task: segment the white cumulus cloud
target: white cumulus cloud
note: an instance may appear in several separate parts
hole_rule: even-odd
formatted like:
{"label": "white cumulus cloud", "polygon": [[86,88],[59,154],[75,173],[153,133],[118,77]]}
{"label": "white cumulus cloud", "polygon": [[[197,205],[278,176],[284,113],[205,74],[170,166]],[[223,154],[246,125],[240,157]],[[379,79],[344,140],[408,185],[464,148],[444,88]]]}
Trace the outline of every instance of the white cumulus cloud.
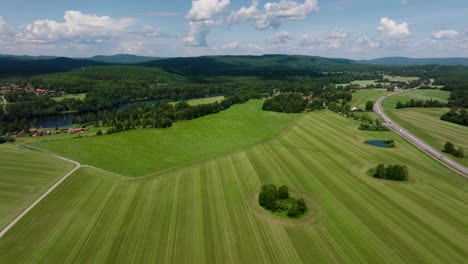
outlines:
{"label": "white cumulus cloud", "polygon": [[231,23],[237,23],[243,21],[249,22],[259,29],[277,28],[286,20],[297,20],[304,19],[314,13],[319,11],[319,6],[317,0],[305,0],[304,3],[300,3],[290,0],[282,0],[278,2],[269,2],[264,5],[262,10],[259,9],[259,4],[258,0],[253,0],[250,7],[241,7],[238,11],[232,12],[230,16],[226,19]]}
{"label": "white cumulus cloud", "polygon": [[288,32],[284,31],[280,32],[279,32],[270,37],[269,37],[266,39],[268,43],[274,44],[285,43],[289,40],[291,40],[291,37],[290,37]]}
{"label": "white cumulus cloud", "polygon": [[41,42],[39,41],[58,41],[65,40],[75,42],[100,42],[104,39],[123,31],[124,31],[137,22],[133,18],[114,19],[108,16],[99,16],[92,14],[85,14],[78,11],[66,11],[64,17],[64,22],[58,22],[46,19],[44,20],[37,20],[32,23],[25,26],[24,31],[18,34],[19,39]]}
{"label": "white cumulus cloud", "polygon": [[411,35],[411,33],[406,22],[398,24],[397,22],[386,17],[385,17],[380,20],[380,26],[376,28],[386,37],[397,39],[409,38]]}
{"label": "white cumulus cloud", "polygon": [[220,21],[215,20],[215,16],[224,13],[228,10],[230,1],[228,0],[192,0],[192,7],[185,18],[189,21],[190,30],[189,34],[184,40],[185,43],[190,46],[207,46],[206,38],[212,27],[220,24]]}
{"label": "white cumulus cloud", "polygon": [[457,31],[453,30],[440,30],[442,31],[435,32],[432,34],[432,38],[435,39],[454,39],[459,38],[462,34]]}

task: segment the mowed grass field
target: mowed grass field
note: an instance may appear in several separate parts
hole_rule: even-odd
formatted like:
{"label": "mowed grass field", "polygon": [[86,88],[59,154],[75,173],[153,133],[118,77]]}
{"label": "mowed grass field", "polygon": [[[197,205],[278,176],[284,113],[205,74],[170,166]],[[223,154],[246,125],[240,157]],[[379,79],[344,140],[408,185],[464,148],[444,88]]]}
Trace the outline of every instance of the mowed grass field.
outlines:
{"label": "mowed grass field", "polygon": [[449,91],[424,89],[418,89],[414,90],[393,96],[387,98],[383,101],[382,105],[384,109],[395,109],[398,102],[406,103],[412,99],[419,100],[427,100],[431,99],[440,101],[446,103],[448,100],[450,93]]}
{"label": "mowed grass field", "polygon": [[297,115],[272,112],[261,110],[263,100],[252,100],[246,103],[235,105],[228,109],[219,113],[202,117],[194,120],[174,123],[173,127],[162,129],[139,129],[103,136],[76,138],[65,140],[40,142],[31,144],[32,146],[45,149],[80,162],[80,163],[94,166],[128,176],[141,176],[225,151],[255,143],[270,138]]}
{"label": "mowed grass field", "polygon": [[226,97],[222,96],[214,96],[216,97],[199,98],[187,100],[187,103],[190,105],[194,105],[207,104],[217,102],[215,101],[221,102]]}
{"label": "mowed grass field", "polygon": [[371,101],[375,102],[378,98],[386,94],[388,94],[391,92],[387,92],[386,89],[360,89],[353,93],[352,94],[352,100],[347,104],[351,106],[351,107],[354,106],[360,109],[364,110],[366,105],[366,101]]}
{"label": "mowed grass field", "polygon": [[[288,128],[272,140],[139,179],[118,176],[91,168],[82,168],[42,202],[0,240],[0,263],[313,263],[465,263],[468,258],[468,182],[415,148],[392,132],[365,132],[356,129],[359,123],[327,111],[301,114]],[[304,221],[285,222],[270,214],[259,213],[255,195],[264,183],[285,184],[294,192],[305,196],[313,214]],[[368,169],[381,162],[387,164],[407,164],[410,172],[410,181],[405,183],[390,182],[374,179],[365,174]],[[396,138],[396,148],[390,149],[373,147],[364,143],[365,139],[383,139]]]}
{"label": "mowed grass field", "polygon": [[421,78],[417,77],[411,77],[395,76],[390,76],[386,75],[385,74],[384,79],[388,79],[390,81],[401,82],[405,82],[414,80],[418,80]]}
{"label": "mowed grass field", "polygon": [[[446,142],[450,141],[458,147],[463,147],[467,152],[468,148],[468,127],[445,121],[440,120],[440,117],[450,109],[446,108],[407,108],[405,109],[391,110],[386,112],[394,121],[405,127],[409,131],[429,144],[438,150],[442,150]],[[449,155],[451,158],[468,167],[468,157],[462,158],[456,158],[455,156]]]}
{"label": "mowed grass field", "polygon": [[57,101],[61,101],[67,98],[68,99],[79,99],[84,100],[85,96],[86,98],[86,93],[81,93],[79,94],[68,94],[64,96],[58,97],[53,97],[52,99]]}
{"label": "mowed grass field", "polygon": [[58,180],[74,168],[73,164],[41,153],[36,151],[20,148],[10,144],[2,144],[0,147],[0,230],[4,228],[8,224]]}

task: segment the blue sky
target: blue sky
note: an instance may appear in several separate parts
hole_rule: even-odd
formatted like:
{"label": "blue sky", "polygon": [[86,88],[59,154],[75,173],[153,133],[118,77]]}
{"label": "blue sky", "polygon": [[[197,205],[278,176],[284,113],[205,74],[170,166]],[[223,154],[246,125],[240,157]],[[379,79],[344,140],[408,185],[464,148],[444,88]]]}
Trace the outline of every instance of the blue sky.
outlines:
{"label": "blue sky", "polygon": [[231,54],[265,54],[272,53],[297,54],[364,59],[388,56],[430,57],[468,57],[468,4],[466,0],[426,1],[420,0],[218,0],[125,1],[121,0],[79,1],[44,0],[40,1],[26,0],[0,0],[0,53],[7,54],[49,55],[84,57],[99,54],[107,55],[121,53],[166,57]]}

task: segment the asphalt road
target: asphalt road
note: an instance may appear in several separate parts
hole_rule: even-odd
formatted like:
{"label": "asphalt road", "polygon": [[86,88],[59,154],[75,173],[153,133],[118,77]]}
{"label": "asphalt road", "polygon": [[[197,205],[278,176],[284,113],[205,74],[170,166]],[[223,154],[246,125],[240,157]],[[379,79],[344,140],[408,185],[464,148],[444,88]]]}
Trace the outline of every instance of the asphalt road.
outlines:
{"label": "asphalt road", "polygon": [[417,147],[425,152],[441,163],[462,176],[468,179],[468,168],[451,159],[441,152],[437,150],[414,135],[395,122],[386,115],[382,106],[382,101],[386,98],[395,95],[417,89],[420,87],[409,89],[396,92],[381,97],[374,103],[374,110],[384,121],[384,125],[395,131],[395,132],[399,134]]}

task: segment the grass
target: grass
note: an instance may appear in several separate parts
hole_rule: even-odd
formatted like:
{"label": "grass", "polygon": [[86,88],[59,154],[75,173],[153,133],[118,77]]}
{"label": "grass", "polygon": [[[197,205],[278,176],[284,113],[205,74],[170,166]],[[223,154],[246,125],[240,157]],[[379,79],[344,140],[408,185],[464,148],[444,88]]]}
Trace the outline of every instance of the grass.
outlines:
{"label": "grass", "polygon": [[386,109],[395,109],[398,101],[405,103],[412,99],[419,100],[430,100],[428,99],[438,100],[442,102],[447,102],[450,92],[441,90],[429,90],[420,89],[416,90],[409,91],[404,93],[389,97],[383,101],[382,106]]}
{"label": "grass", "polygon": [[[220,102],[226,97],[222,96],[214,96],[216,97],[199,98],[187,100],[187,103],[190,105],[195,106],[193,105],[208,104],[213,103],[217,101]],[[175,104],[178,102],[171,102],[171,104]]]}
{"label": "grass", "polygon": [[83,164],[87,164],[128,176],[141,176],[153,172],[165,169],[221,152],[255,143],[270,138],[297,115],[272,112],[261,110],[262,100],[253,100],[244,104],[236,105],[220,113],[210,115],[194,120],[174,123],[173,127],[162,129],[138,129],[104,136],[83,138],[76,138],[68,140],[52,141],[33,143],[34,147],[42,148],[78,161]]}
{"label": "grass", "polygon": [[384,77],[385,80],[385,78],[392,82],[405,82],[414,80],[418,80],[421,78],[417,77],[410,77],[394,76],[390,76],[386,75],[382,77]]}
{"label": "grass", "polygon": [[386,89],[360,89],[353,93],[352,94],[352,100],[347,104],[351,106],[351,107],[354,106],[360,109],[364,110],[366,105],[366,101],[371,101],[375,102],[378,98],[386,94],[388,94],[391,92],[387,92]]}
{"label": "grass", "polygon": [[85,99],[87,93],[82,93],[78,94],[68,94],[64,96],[58,97],[53,97],[52,99],[56,101],[61,101],[65,99],[77,99],[84,100],[84,97]]}
{"label": "grass", "polygon": [[71,171],[74,165],[56,158],[53,158],[41,153],[34,151],[23,149],[10,144],[1,144],[0,149],[0,228],[1,230],[10,222],[59,179]]}
{"label": "grass", "polygon": [[[272,140],[139,179],[121,177],[91,168],[81,168],[42,202],[0,240],[0,263],[256,263],[336,263],[464,263],[468,257],[468,200],[467,181],[424,154],[392,132],[369,132],[356,130],[359,123],[325,110],[300,115],[293,124]],[[278,221],[278,217],[253,214],[252,196],[265,182],[280,185],[286,184],[292,192],[299,193],[316,202],[314,206],[307,204],[315,217],[295,225]],[[405,164],[409,167],[410,181],[403,183],[380,181],[367,176],[366,172],[379,163],[392,164]],[[375,148],[361,142],[372,138],[396,139],[397,147],[392,149]],[[251,119],[258,119],[263,113],[249,110]],[[244,105],[233,109],[242,113]]]}
{"label": "grass", "polygon": [[[442,150],[446,142],[450,141],[458,147],[463,147],[465,150],[465,156],[468,149],[468,127],[440,120],[440,117],[450,109],[446,108],[406,108],[408,109],[391,110],[386,112],[393,120],[418,137],[438,150]],[[467,167],[468,165],[468,157],[460,158],[450,155],[450,157]]]}

